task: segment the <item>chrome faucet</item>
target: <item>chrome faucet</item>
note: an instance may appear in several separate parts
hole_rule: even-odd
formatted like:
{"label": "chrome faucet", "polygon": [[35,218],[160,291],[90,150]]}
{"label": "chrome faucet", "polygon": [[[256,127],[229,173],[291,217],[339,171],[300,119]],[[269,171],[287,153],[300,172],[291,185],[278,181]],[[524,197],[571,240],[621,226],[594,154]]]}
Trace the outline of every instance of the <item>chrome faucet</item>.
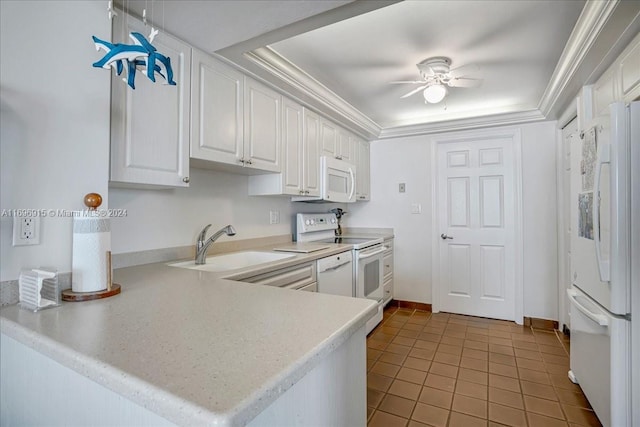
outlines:
{"label": "chrome faucet", "polygon": [[223,234],[230,236],[234,236],[236,232],[235,228],[231,225],[227,225],[212,235],[209,239],[205,241],[207,231],[212,226],[209,223],[200,233],[196,245],[196,249],[195,264],[200,265],[205,264],[205,260],[206,254],[211,244],[218,238]]}

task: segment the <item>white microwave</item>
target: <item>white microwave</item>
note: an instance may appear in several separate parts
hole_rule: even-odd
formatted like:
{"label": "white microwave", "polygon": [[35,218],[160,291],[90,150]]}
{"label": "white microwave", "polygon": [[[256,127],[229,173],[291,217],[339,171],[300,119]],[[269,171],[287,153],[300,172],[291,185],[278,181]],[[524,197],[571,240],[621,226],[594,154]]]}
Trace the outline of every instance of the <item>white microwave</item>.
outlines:
{"label": "white microwave", "polygon": [[320,159],[320,197],[298,196],[292,197],[292,201],[350,203],[356,201],[356,166],[346,161],[323,155]]}

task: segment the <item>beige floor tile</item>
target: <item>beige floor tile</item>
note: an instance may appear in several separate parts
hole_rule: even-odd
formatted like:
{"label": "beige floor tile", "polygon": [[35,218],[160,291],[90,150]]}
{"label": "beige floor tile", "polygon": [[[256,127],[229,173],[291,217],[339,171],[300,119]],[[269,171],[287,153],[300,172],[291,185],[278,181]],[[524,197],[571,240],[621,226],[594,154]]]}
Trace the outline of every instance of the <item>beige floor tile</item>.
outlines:
{"label": "beige floor tile", "polygon": [[598,427],[602,425],[593,411],[586,409],[568,405],[562,403],[562,407],[567,419],[570,423],[574,423],[583,426],[589,426]]}
{"label": "beige floor tile", "polygon": [[409,346],[409,347],[413,346],[416,340],[417,339],[404,337],[398,335],[393,339],[392,343],[402,345]]}
{"label": "beige floor tile", "polygon": [[498,363],[489,362],[489,373],[506,376],[514,378],[518,378],[518,372],[515,366],[506,365]]}
{"label": "beige floor tile", "polygon": [[534,342],[521,340],[519,339],[513,339],[512,341],[514,349],[515,348],[526,349],[534,351],[538,351],[539,350],[538,345]]}
{"label": "beige floor tile", "polygon": [[524,395],[525,408],[527,412],[532,412],[555,418],[564,420],[564,415],[560,406],[559,402],[539,398],[532,396]]}
{"label": "beige floor tile", "polygon": [[430,387],[450,392],[454,391],[456,384],[456,380],[451,378],[429,373],[423,385]]}
{"label": "beige floor tile", "polygon": [[400,366],[378,361],[373,367],[370,372],[391,377],[395,377],[401,367]]}
{"label": "beige floor tile", "polygon": [[390,386],[393,381],[393,378],[369,372],[367,375],[367,387],[379,391],[386,392]]}
{"label": "beige floor tile", "polygon": [[489,387],[489,401],[502,405],[524,410],[523,398],[522,394],[510,391],[492,387]]}
{"label": "beige floor tile", "polygon": [[462,354],[463,357],[469,357],[478,359],[483,360],[488,360],[488,352],[484,351],[467,348],[464,348]]}
{"label": "beige floor tile", "polygon": [[514,348],[511,346],[500,345],[493,343],[489,342],[489,351],[493,353],[504,354],[502,355],[513,356],[514,354]]}
{"label": "beige floor tile", "polygon": [[445,344],[462,347],[465,340],[461,338],[456,338],[444,335],[441,340],[440,342],[441,344]]}
{"label": "beige floor tile", "polygon": [[533,396],[550,400],[558,400],[554,389],[552,386],[521,380],[520,382],[523,394]]}
{"label": "beige floor tile", "polygon": [[583,393],[579,393],[568,390],[560,389],[558,387],[555,391],[559,401],[565,404],[590,409],[592,408]]}
{"label": "beige floor tile", "polygon": [[385,334],[389,334],[393,336],[397,335],[400,330],[400,328],[395,328],[390,326],[384,325],[380,328],[380,331],[384,332]]}
{"label": "beige floor tile", "polygon": [[519,427],[527,427],[527,422],[524,411],[504,406],[489,402],[488,405],[488,416],[489,420],[508,426]]}
{"label": "beige floor tile", "polygon": [[537,371],[546,372],[546,367],[544,363],[536,360],[522,358],[516,357],[516,363],[518,368],[523,368]]}
{"label": "beige floor tile", "polygon": [[369,348],[379,350],[385,350],[385,349],[388,345],[388,343],[371,338],[367,340],[367,348]]}
{"label": "beige floor tile", "polygon": [[412,415],[412,419],[435,427],[446,427],[449,415],[449,411],[444,409],[422,403],[418,402],[416,406]]}
{"label": "beige floor tile", "polygon": [[442,335],[434,333],[428,332],[426,330],[424,331],[418,335],[418,339],[432,342],[439,343],[442,337]]}
{"label": "beige floor tile", "polygon": [[481,384],[473,383],[461,380],[458,380],[455,385],[455,393],[486,400],[487,398],[487,386]]}
{"label": "beige floor tile", "polygon": [[425,359],[430,360],[434,359],[434,354],[435,354],[434,350],[426,349],[414,348],[409,352],[409,356],[417,358]]}
{"label": "beige floor tile", "polygon": [[482,419],[467,415],[456,412],[451,412],[448,427],[486,427],[487,423],[487,419]]}
{"label": "beige floor tile", "polygon": [[489,344],[493,344],[508,347],[513,347],[513,343],[512,341],[509,333],[505,333],[506,337],[502,337],[491,336],[490,334]]}
{"label": "beige floor tile", "polygon": [[398,372],[396,376],[397,379],[417,384],[421,385],[424,383],[427,373],[424,371],[414,369],[405,367],[402,367]]}
{"label": "beige floor tile", "polygon": [[498,363],[507,365],[516,367],[516,360],[514,356],[512,356],[496,353],[489,352],[489,362]]}
{"label": "beige floor tile", "polygon": [[569,365],[569,357],[565,355],[564,356],[545,353],[541,353],[543,359],[545,363],[551,363],[566,366],[568,369]]}
{"label": "beige floor tile", "polygon": [[460,367],[479,371],[488,372],[488,361],[469,357],[462,357],[460,363]]}
{"label": "beige floor tile", "polygon": [[522,349],[516,348],[515,350],[514,348],[515,356],[517,357],[524,358],[541,361],[543,360],[540,352],[526,349]]}
{"label": "beige floor tile", "polygon": [[414,420],[409,420],[409,422],[408,427],[431,427],[426,424],[421,423]]}
{"label": "beige floor tile", "polygon": [[469,339],[465,339],[463,345],[464,348],[469,348],[484,351],[488,351],[488,343],[486,342],[476,341]]}
{"label": "beige floor tile", "polygon": [[484,385],[488,385],[488,374],[489,373],[465,368],[460,368],[458,375],[458,379],[470,382]]}
{"label": "beige floor tile", "polygon": [[443,344],[442,341],[441,342],[437,349],[437,352],[439,352],[451,354],[459,356],[462,354],[462,346],[456,346],[447,344]]}
{"label": "beige floor tile", "polygon": [[372,360],[376,360],[380,357],[383,352],[384,351],[374,349],[372,348],[367,348],[367,359]]}
{"label": "beige floor tile", "polygon": [[395,344],[391,343],[384,349],[387,353],[388,352],[396,354],[406,355],[411,351],[411,347],[402,345]]}
{"label": "beige floor tile", "polygon": [[515,392],[520,392],[520,384],[518,380],[514,378],[498,375],[493,374],[489,374],[489,386],[507,390]]}
{"label": "beige floor tile", "polygon": [[368,422],[371,418],[371,417],[375,411],[375,408],[369,407],[367,407],[367,420]]}
{"label": "beige floor tile", "polygon": [[372,334],[371,339],[389,343],[390,342],[394,339],[395,335],[385,333],[381,330],[378,330]]}
{"label": "beige floor tile", "polygon": [[442,390],[429,387],[423,387],[418,400],[423,403],[434,406],[440,407],[446,409],[450,409],[453,397],[453,393]]}
{"label": "beige floor tile", "polygon": [[570,390],[577,392],[582,392],[579,386],[575,384],[570,381],[566,374],[562,375],[556,374],[548,374],[549,378],[551,382],[554,387],[559,388]]}
{"label": "beige floor tile", "polygon": [[453,399],[452,410],[456,412],[462,413],[480,418],[487,418],[487,401],[483,399],[479,399],[459,394],[455,394]]}
{"label": "beige floor tile", "polygon": [[402,327],[403,330],[409,330],[419,332],[423,329],[423,326],[424,325],[407,322]]}
{"label": "beige floor tile", "polygon": [[438,351],[433,358],[433,362],[437,362],[449,364],[456,366],[458,366],[460,362],[461,358],[460,356],[447,353],[445,353]]}
{"label": "beige floor tile", "polygon": [[411,357],[410,356],[405,359],[403,366],[405,367],[424,371],[428,371],[430,367],[431,363],[431,361],[429,360]]}
{"label": "beige floor tile", "polygon": [[567,354],[565,350],[561,347],[557,346],[539,345],[538,346],[538,347],[541,353],[546,354],[544,353],[551,354],[562,356],[566,356]]}
{"label": "beige floor tile", "polygon": [[522,380],[544,384],[551,384],[548,374],[545,372],[535,371],[530,369],[518,368],[519,378]]}
{"label": "beige floor tile", "polygon": [[488,344],[489,340],[489,338],[487,334],[471,333],[468,332],[466,335],[465,340],[469,340],[474,341],[486,343]]}
{"label": "beige floor tile", "polygon": [[388,393],[402,397],[408,399],[417,400],[420,394],[422,387],[421,385],[401,380],[395,379],[388,390]]}
{"label": "beige floor tile", "polygon": [[567,427],[568,425],[566,421],[554,418],[552,418],[542,415],[534,413],[528,412],[527,416],[529,423],[529,427]]}
{"label": "beige floor tile", "polygon": [[458,367],[453,365],[445,364],[437,362],[433,362],[429,370],[430,373],[453,378],[457,378],[458,374]]}
{"label": "beige floor tile", "polygon": [[368,427],[405,427],[409,420],[398,416],[383,412],[379,411],[376,411],[371,418],[368,424]]}
{"label": "beige floor tile", "polygon": [[564,365],[559,365],[551,363],[545,363],[545,368],[547,372],[547,373],[554,374],[563,375],[567,375],[568,371],[569,371],[569,367]]}
{"label": "beige floor tile", "polygon": [[416,340],[413,346],[416,348],[430,350],[434,352],[435,352],[438,346],[437,342],[426,341],[419,339],[417,340]]}
{"label": "beige floor tile", "polygon": [[401,329],[398,333],[398,336],[410,338],[417,338],[420,333],[420,331],[409,330],[405,329]]}
{"label": "beige floor tile", "polygon": [[403,320],[398,319],[400,318],[393,317],[393,318],[386,322],[385,325],[386,326],[398,328],[401,328],[407,322]]}
{"label": "beige floor tile", "polygon": [[413,411],[416,401],[414,400],[403,398],[395,395],[387,394],[379,405],[378,410],[393,414],[408,419]]}
{"label": "beige floor tile", "polygon": [[396,354],[387,352],[382,352],[378,360],[379,362],[383,362],[392,364],[397,365],[402,365],[406,358],[406,356],[400,354]]}
{"label": "beige floor tile", "polygon": [[376,408],[382,400],[385,394],[383,392],[369,388],[367,390],[367,406],[374,408]]}

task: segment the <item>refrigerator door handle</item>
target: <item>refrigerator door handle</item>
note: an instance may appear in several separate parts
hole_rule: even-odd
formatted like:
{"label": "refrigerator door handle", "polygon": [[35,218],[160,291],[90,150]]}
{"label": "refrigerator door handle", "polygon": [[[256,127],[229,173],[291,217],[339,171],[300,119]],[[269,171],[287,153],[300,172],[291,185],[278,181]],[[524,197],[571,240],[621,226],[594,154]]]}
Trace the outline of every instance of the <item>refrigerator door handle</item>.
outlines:
{"label": "refrigerator door handle", "polygon": [[609,321],[605,315],[594,313],[584,306],[578,302],[577,298],[578,294],[574,289],[568,289],[567,292],[570,300],[575,306],[581,312],[590,319],[599,325],[607,327],[609,325]]}
{"label": "refrigerator door handle", "polygon": [[608,260],[602,259],[601,249],[600,214],[600,190],[602,166],[605,164],[610,164],[610,144],[606,143],[600,143],[597,152],[597,158],[595,170],[593,200],[593,213],[592,213],[594,232],[594,238],[597,264],[601,282],[606,282],[610,281],[610,265]]}

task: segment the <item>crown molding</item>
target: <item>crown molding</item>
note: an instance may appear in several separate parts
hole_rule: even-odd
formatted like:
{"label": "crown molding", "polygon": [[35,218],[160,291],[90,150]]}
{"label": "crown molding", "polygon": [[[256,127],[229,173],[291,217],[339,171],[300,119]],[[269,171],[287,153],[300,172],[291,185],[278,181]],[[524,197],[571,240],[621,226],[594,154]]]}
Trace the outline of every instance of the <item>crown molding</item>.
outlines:
{"label": "crown molding", "polygon": [[381,127],[376,123],[342,98],[303,70],[268,46],[259,48],[244,54],[246,58],[276,76],[289,85],[302,92],[331,111],[346,118],[367,133],[376,136],[380,134]]}
{"label": "crown molding", "polygon": [[545,116],[537,109],[527,111],[507,113],[503,113],[476,117],[410,125],[384,128],[379,135],[379,139],[384,139],[415,136],[448,132],[483,128],[518,124],[545,120]]}
{"label": "crown molding", "polygon": [[620,0],[610,0],[608,1],[588,1],[585,5],[567,42],[547,87],[539,103],[538,109],[547,117],[562,95],[588,54],[618,5]]}

